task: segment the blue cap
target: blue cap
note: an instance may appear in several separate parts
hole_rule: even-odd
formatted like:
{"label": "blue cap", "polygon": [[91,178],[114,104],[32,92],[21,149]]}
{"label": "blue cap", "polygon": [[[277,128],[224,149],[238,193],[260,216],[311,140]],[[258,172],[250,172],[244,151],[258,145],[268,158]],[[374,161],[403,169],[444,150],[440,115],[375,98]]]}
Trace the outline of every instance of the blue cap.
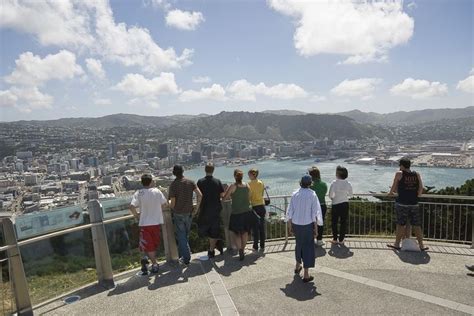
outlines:
{"label": "blue cap", "polygon": [[304,185],[309,185],[312,183],[312,179],[311,176],[307,175],[304,175],[301,179],[301,184]]}

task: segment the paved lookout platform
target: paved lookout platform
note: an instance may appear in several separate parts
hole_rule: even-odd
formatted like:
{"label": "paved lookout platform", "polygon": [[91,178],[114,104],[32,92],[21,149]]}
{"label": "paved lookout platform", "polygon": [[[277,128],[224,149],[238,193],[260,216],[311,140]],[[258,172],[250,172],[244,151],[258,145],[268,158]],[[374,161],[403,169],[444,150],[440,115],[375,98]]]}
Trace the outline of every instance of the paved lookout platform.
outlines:
{"label": "paved lookout platform", "polygon": [[243,262],[228,254],[204,261],[198,259],[204,254],[195,254],[189,267],[167,264],[161,265],[159,274],[148,277],[136,276],[137,270],[128,272],[116,277],[116,288],[106,291],[95,285],[73,293],[81,296],[81,300],[69,305],[59,299],[34,310],[35,315],[157,315],[161,314],[184,315],[382,315],[390,314],[403,315],[474,315],[474,276],[465,268],[465,264],[474,265],[474,250],[468,246],[439,243],[427,243],[431,250],[427,252],[395,252],[385,247],[387,240],[372,240],[358,239],[348,241],[345,247],[327,245],[317,249],[316,267],[311,272],[315,278],[313,282],[305,284],[294,273],[294,242],[269,242],[264,253],[254,253],[249,249]]}

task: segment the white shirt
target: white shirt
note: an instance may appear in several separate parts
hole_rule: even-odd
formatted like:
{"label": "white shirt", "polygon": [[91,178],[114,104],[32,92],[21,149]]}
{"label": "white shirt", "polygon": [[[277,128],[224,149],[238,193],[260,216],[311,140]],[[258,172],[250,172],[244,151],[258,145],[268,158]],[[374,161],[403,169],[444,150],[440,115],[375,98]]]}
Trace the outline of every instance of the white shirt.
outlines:
{"label": "white shirt", "polygon": [[293,224],[300,225],[307,225],[316,222],[319,226],[323,225],[322,213],[321,208],[318,197],[314,191],[309,188],[301,188],[294,192],[291,199],[287,212],[287,220],[291,220]]}
{"label": "white shirt", "polygon": [[335,179],[331,184],[329,191],[329,197],[331,198],[332,202],[333,205],[348,202],[349,197],[352,196],[353,192],[352,186],[350,182],[348,182],[345,178],[344,180],[340,179]]}
{"label": "white shirt", "polygon": [[130,204],[140,209],[140,215],[139,226],[147,226],[163,224],[163,220],[162,205],[166,203],[166,199],[163,194],[159,189],[155,188],[146,188],[138,190],[133,196]]}

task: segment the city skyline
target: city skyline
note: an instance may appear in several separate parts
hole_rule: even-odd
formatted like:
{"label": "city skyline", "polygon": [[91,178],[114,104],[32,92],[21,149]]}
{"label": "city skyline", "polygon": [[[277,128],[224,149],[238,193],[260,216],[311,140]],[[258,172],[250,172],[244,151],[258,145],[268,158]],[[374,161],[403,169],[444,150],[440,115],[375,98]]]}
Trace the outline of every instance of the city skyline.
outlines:
{"label": "city skyline", "polygon": [[255,2],[239,1],[221,3],[214,1],[201,2],[154,0],[147,0],[134,3],[113,1],[71,2],[52,2],[3,1],[0,16],[1,57],[0,86],[0,121],[51,119],[66,117],[95,117],[117,113],[162,116],[177,114],[213,114],[223,111],[255,111],[287,109],[321,113],[341,112],[354,109],[383,113],[431,108],[461,108],[474,105],[473,40],[472,22],[473,3],[469,1],[396,1],[355,4],[350,1],[328,2],[319,1],[310,5],[304,2],[281,0]]}

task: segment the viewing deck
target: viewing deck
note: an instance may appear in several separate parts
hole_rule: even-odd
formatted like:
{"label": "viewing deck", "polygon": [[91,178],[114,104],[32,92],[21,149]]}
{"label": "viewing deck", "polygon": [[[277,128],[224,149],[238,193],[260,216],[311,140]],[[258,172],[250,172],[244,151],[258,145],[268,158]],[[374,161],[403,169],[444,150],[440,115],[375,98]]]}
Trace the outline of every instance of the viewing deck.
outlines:
{"label": "viewing deck", "polygon": [[[399,314],[404,315],[474,315],[474,298],[473,275],[464,266],[474,264],[474,197],[424,195],[420,205],[425,244],[431,248],[426,252],[393,251],[386,247],[386,243],[393,242],[395,229],[393,201],[385,195],[356,194],[350,205],[348,224],[348,238],[345,246],[334,246],[327,242],[323,247],[316,247],[316,267],[309,272],[316,278],[306,285],[299,277],[294,275],[294,241],[283,217],[290,200],[290,196],[273,196],[267,210],[268,215],[266,219],[267,241],[265,252],[252,252],[249,248],[243,263],[228,253],[210,260],[201,260],[205,253],[196,252],[188,267],[177,265],[177,252],[170,210],[164,210],[165,223],[162,227],[162,242],[158,254],[163,259],[158,275],[137,276],[140,255],[137,249],[138,228],[131,215],[126,215],[129,202],[125,197],[106,202],[92,201],[83,209],[70,208],[32,215],[13,222],[9,219],[0,219],[0,295],[0,314],[45,315],[189,314],[194,315],[314,314],[323,315]],[[208,241],[197,238],[194,223],[190,240],[192,249],[205,249]],[[228,226],[230,203],[223,203],[222,221],[224,228]],[[81,300],[67,305],[66,298],[79,295]],[[63,218],[69,226],[58,228]],[[325,225],[325,236],[330,234],[330,225]],[[330,205],[325,219],[330,218]],[[35,231],[37,235],[27,235],[29,231]],[[229,237],[226,229],[226,245]]]}
{"label": "viewing deck", "polygon": [[82,300],[69,305],[58,299],[33,311],[38,315],[144,315],[161,314],[184,315],[258,315],[262,314],[281,315],[377,315],[388,314],[411,315],[474,315],[474,279],[464,265],[474,263],[474,250],[466,246],[438,243],[428,243],[431,249],[427,252],[395,252],[387,249],[385,240],[369,240],[351,239],[343,248],[326,243],[325,248],[317,248],[316,268],[311,271],[315,278],[313,282],[305,284],[294,273],[294,243],[271,242],[267,245],[265,253],[253,253],[247,249],[248,254],[243,262],[227,254],[205,261],[198,260],[203,253],[194,255],[189,267],[166,264],[160,267],[160,273],[149,277],[137,276],[137,270],[129,271],[117,277],[116,288],[109,290],[96,286],[70,294],[82,296]]}

